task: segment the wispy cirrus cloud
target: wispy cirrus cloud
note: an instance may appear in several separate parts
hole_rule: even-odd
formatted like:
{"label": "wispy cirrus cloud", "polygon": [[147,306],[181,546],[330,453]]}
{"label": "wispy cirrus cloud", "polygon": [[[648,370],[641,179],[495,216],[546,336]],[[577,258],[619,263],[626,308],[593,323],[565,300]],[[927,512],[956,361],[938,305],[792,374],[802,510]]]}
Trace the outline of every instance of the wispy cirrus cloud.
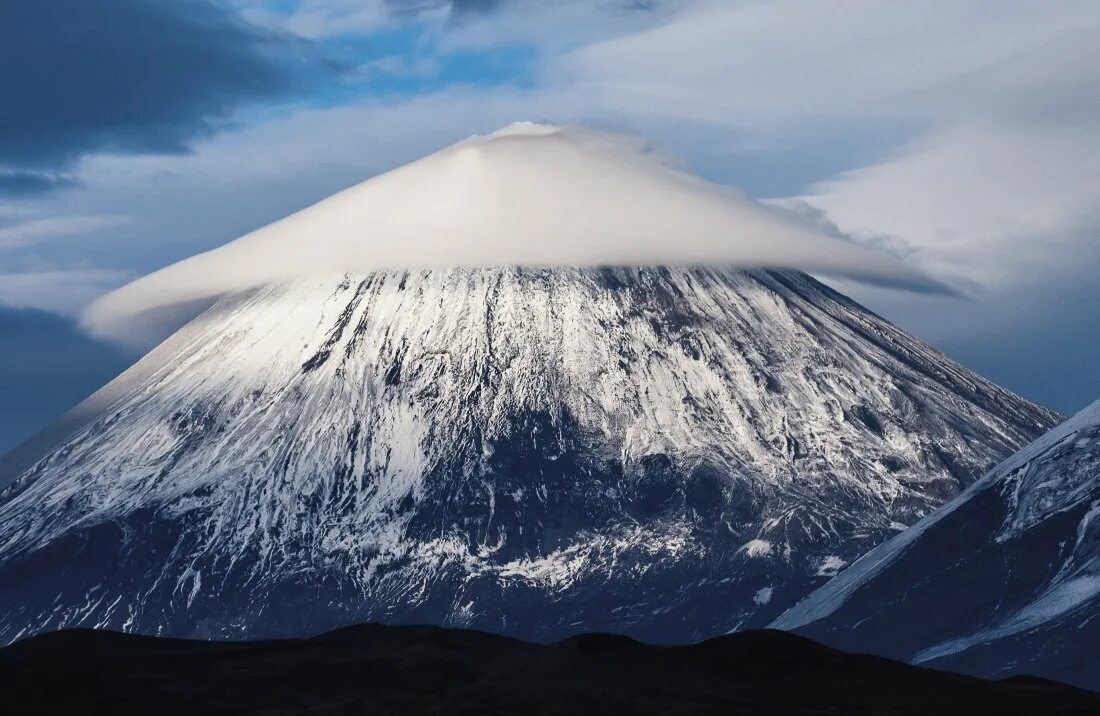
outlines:
{"label": "wispy cirrus cloud", "polygon": [[0,306],[9,306],[19,308],[31,308],[69,316],[76,316],[81,309],[94,299],[124,284],[134,277],[132,273],[124,270],[92,268],[39,268],[41,269],[10,273],[0,272]]}
{"label": "wispy cirrus cloud", "polygon": [[84,236],[106,229],[120,226],[130,219],[124,215],[80,215],[76,216],[53,216],[42,218],[35,218],[6,225],[0,222],[0,249],[8,249],[25,247],[47,240],[61,237]]}

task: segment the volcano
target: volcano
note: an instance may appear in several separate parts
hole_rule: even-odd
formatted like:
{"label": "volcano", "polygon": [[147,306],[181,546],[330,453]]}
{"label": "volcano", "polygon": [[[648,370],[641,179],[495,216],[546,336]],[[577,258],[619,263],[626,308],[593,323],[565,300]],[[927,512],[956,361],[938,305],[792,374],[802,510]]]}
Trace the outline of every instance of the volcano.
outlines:
{"label": "volcano", "polygon": [[[0,641],[64,627],[93,627],[164,635],[233,638],[296,636],[363,621],[463,626],[544,641],[587,631],[619,632],[655,642],[691,641],[767,623],[878,543],[922,518],[1056,422],[1058,416],[986,381],[801,271],[709,265],[455,266],[332,270],[332,245],[350,241],[361,201],[382,210],[373,181],[182,266],[187,279],[161,291],[157,273],[99,304],[113,310],[147,299],[143,316],[170,313],[181,305],[202,311],[131,368],[0,464]],[[323,253],[326,270],[290,275],[286,256],[276,272],[250,272],[248,282],[201,281],[216,257],[242,259],[241,247],[280,249],[304,261]],[[512,131],[500,162],[492,141],[455,160],[488,187],[521,183]],[[587,146],[541,130],[528,136],[536,164],[547,140],[555,157],[583,156]],[[507,211],[487,232],[520,230],[523,219]],[[425,175],[424,165],[397,172],[402,183]],[[713,216],[737,219],[707,193]],[[565,214],[583,204],[566,197],[554,205]],[[471,211],[452,218],[469,235]],[[754,208],[747,226],[768,228]]]}

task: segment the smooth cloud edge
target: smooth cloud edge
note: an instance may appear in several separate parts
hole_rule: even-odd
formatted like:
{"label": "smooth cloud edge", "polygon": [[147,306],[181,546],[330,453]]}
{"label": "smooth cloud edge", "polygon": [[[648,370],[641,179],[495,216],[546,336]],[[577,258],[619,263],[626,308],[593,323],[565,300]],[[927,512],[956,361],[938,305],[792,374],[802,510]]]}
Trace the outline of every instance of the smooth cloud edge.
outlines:
{"label": "smooth cloud edge", "polygon": [[[380,174],[228,243],[160,269],[97,299],[82,312],[80,326],[96,338],[135,347],[151,347],[225,295],[272,282],[316,275],[347,275],[382,270],[507,266],[723,265],[731,268],[790,269],[914,293],[960,296],[960,290],[898,257],[809,225],[723,185],[713,184],[679,169],[676,162],[639,138],[571,126],[517,123],[487,135],[475,136],[396,169]],[[548,227],[561,217],[578,225]],[[466,192],[447,189],[455,185],[475,187]],[[674,237],[684,226],[688,237]]]}

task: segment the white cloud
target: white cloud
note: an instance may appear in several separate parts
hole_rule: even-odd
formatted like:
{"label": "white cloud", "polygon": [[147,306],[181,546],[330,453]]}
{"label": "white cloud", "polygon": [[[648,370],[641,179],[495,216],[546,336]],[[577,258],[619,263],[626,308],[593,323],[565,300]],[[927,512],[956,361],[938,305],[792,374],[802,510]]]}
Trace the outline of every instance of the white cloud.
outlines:
{"label": "white cloud", "polygon": [[645,2],[630,0],[557,0],[553,3],[542,0],[503,0],[492,12],[468,13],[438,28],[437,34],[440,51],[467,50],[489,50],[502,46],[535,46],[543,53],[553,55],[614,37],[626,36],[660,26],[685,7],[690,7],[695,0],[649,0]]}
{"label": "white cloud", "polygon": [[104,229],[116,227],[126,222],[129,217],[118,215],[80,215],[76,216],[59,216],[31,219],[8,225],[0,226],[0,250],[28,246],[49,239],[95,233]]}
{"label": "white cloud", "polygon": [[121,285],[133,277],[132,272],[87,268],[74,269],[56,269],[14,273],[0,273],[0,304],[21,308],[34,308],[74,316],[92,300]]}
{"label": "white cloud", "polygon": [[1100,223],[1100,156],[1087,148],[1100,146],[1100,126],[1055,129],[974,124],[953,127],[926,138],[889,161],[848,173],[814,187],[806,200],[823,211],[843,231],[858,236],[874,232],[902,238],[918,248],[922,263],[941,275],[962,276],[989,289],[1010,288],[1024,274],[1040,273],[1079,259],[1081,243],[1097,241],[1084,230]]}
{"label": "white cloud", "polygon": [[1095,28],[1100,19],[1100,4],[1082,0],[1055,0],[1042,6],[1029,2],[1001,2],[993,12],[989,4],[931,0],[915,3],[904,0],[852,0],[840,4],[829,0],[749,0],[734,3],[710,0],[688,5],[669,22],[644,31],[584,46],[552,63],[551,76],[574,87],[584,88],[592,97],[619,111],[679,116],[729,125],[756,127],[833,115],[865,119],[869,117],[937,118],[964,110],[978,98],[969,92],[942,92],[1022,54],[1071,34]]}
{"label": "white cloud", "polygon": [[758,267],[794,267],[818,273],[939,291],[942,286],[890,256],[812,230],[772,212],[732,190],[709,183],[677,169],[638,139],[583,129],[529,124],[516,124],[487,136],[475,137],[403,167],[374,178],[228,244],[156,272],[97,301],[86,313],[85,324],[97,334],[116,337],[130,335],[136,319],[178,305],[194,305],[231,291],[297,276],[437,266],[724,264]]}
{"label": "white cloud", "polygon": [[403,55],[393,54],[381,57],[366,63],[357,68],[357,73],[364,77],[390,76],[405,77],[430,77],[439,71],[439,62],[431,57],[410,58]]}

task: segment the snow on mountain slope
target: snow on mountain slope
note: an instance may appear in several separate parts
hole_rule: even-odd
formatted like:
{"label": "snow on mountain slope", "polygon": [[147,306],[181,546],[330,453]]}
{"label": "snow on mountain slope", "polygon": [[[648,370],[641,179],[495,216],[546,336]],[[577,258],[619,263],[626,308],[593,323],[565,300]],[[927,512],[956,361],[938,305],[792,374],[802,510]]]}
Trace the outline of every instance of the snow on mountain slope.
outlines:
{"label": "snow on mountain slope", "polygon": [[91,626],[162,634],[255,637],[305,633],[365,620],[461,625],[543,639],[589,630],[628,632],[652,640],[685,641],[767,622],[867,549],[929,513],[999,460],[1050,427],[1057,416],[996,387],[804,274],[795,272],[654,268],[471,268],[381,272],[280,282],[228,294],[6,465],[15,473],[0,502],[0,641],[58,627]]}
{"label": "snow on mountain slope", "polygon": [[1020,672],[1043,675],[1100,689],[1100,661],[1094,654],[1100,631],[1100,461],[1100,405],[1098,401],[1003,462],[951,504],[871,552],[818,591],[780,617],[773,626],[793,630],[845,647],[885,654],[927,664],[998,677]]}

